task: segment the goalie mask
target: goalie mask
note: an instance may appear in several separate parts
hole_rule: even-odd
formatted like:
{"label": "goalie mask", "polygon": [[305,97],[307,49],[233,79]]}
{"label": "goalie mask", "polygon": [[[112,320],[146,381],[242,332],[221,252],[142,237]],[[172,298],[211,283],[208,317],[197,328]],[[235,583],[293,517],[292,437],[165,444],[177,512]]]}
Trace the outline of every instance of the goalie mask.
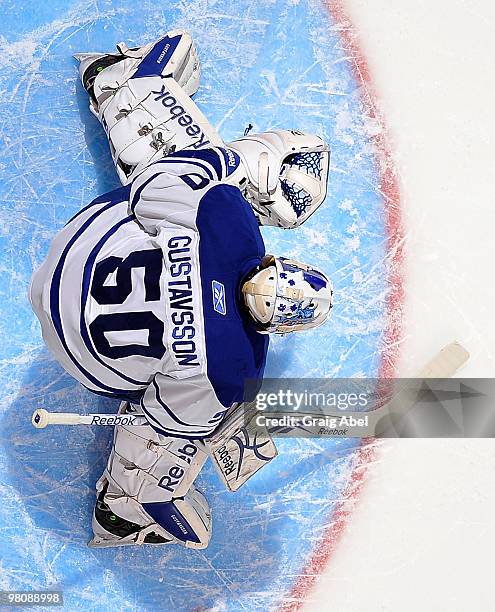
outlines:
{"label": "goalie mask", "polygon": [[326,275],[311,266],[289,259],[266,256],[253,276],[244,283],[242,290],[247,308],[256,322],[261,333],[268,333],[272,332],[282,334],[317,327],[328,319],[332,306],[333,290],[331,281]]}
{"label": "goalie mask", "polygon": [[228,146],[240,155],[247,177],[247,181],[244,186],[244,195],[250,203],[258,217],[261,224],[290,228],[301,225],[319,207],[326,197],[330,152],[325,142],[317,136],[291,130],[279,130],[249,135],[231,142]]}

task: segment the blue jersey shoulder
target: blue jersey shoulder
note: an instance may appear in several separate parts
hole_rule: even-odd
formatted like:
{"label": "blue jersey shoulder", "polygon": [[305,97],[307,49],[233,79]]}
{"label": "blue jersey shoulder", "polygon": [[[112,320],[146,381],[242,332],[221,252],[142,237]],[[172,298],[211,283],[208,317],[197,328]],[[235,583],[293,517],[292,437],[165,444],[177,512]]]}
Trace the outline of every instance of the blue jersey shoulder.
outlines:
{"label": "blue jersey shoulder", "polygon": [[220,402],[225,406],[243,401],[245,379],[262,379],[268,346],[268,336],[257,332],[242,304],[241,285],[245,276],[258,265],[266,252],[256,218],[249,205],[235,186],[217,185],[208,191],[201,200],[196,221],[200,237],[199,247],[208,374],[209,379]]}

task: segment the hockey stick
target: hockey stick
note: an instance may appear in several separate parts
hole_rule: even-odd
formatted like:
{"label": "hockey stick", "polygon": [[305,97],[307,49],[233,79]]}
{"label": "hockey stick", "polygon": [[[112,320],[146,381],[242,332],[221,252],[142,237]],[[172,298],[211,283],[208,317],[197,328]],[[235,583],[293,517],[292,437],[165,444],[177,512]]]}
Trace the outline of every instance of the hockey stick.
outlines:
{"label": "hockey stick", "polygon": [[[144,415],[120,414],[96,414],[82,415],[75,413],[53,413],[39,408],[32,414],[32,423],[34,427],[40,429],[52,424],[67,425],[149,425]],[[400,391],[388,402],[375,410],[367,412],[342,412],[337,415],[328,415],[337,418],[343,417],[361,419],[366,416],[368,417],[368,424],[365,428],[349,426],[346,435],[350,437],[357,436],[362,437],[379,433],[376,429],[377,424],[385,418],[405,414],[415,402],[420,390],[419,386],[418,389],[409,389]],[[465,364],[469,357],[469,352],[456,341],[444,347],[434,358],[424,366],[415,378],[419,379],[430,378],[448,378],[454,375],[460,367]]]}
{"label": "hockey stick", "polygon": [[93,414],[83,415],[75,413],[54,412],[50,412],[44,409],[37,409],[32,416],[32,423],[35,428],[41,429],[51,425],[109,425],[113,426],[118,425],[149,425],[148,421],[143,415],[121,414]]}
{"label": "hockey stick", "polygon": [[[469,352],[457,342],[453,342],[445,347],[421,369],[419,373],[393,395],[391,399],[378,408],[369,411],[353,412],[344,410],[336,414],[318,414],[303,412],[307,420],[299,423],[284,423],[280,426],[270,423],[269,430],[271,434],[287,435],[291,436],[298,432],[298,436],[313,435],[328,437],[379,437],[397,434],[403,423],[403,418],[417,401],[420,394],[424,387],[423,379],[446,379],[454,375],[469,359]],[[267,417],[273,416],[266,412]]]}

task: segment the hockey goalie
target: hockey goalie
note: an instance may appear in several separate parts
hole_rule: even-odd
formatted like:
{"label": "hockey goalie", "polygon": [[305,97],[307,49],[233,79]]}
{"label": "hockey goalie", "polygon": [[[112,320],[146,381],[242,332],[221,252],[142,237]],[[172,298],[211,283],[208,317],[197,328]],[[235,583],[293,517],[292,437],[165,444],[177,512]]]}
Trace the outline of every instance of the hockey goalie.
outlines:
{"label": "hockey goalie", "polygon": [[[239,418],[246,379],[262,380],[270,333],[283,334],[314,328],[324,323],[332,311],[332,283],[322,271],[292,259],[266,254],[259,224],[297,227],[317,209],[326,196],[329,151],[319,137],[288,130],[247,136],[225,145],[190,98],[199,85],[199,60],[188,33],[175,31],[144,47],[132,49],[120,44],[116,54],[80,54],[80,75],[89,95],[91,108],[104,127],[122,187],[100,197],[78,212],[55,237],[45,261],[33,276],[29,295],[47,346],[64,368],[92,392],[121,400],[120,412],[144,415],[147,425],[115,427],[113,445],[106,469],[97,484],[92,546],[177,543],[194,549],[207,547],[211,533],[211,513],[205,497],[193,484],[204,463],[244,429],[245,421]],[[247,452],[235,472],[223,470],[227,487],[234,491],[276,453],[268,437],[263,452]]]}

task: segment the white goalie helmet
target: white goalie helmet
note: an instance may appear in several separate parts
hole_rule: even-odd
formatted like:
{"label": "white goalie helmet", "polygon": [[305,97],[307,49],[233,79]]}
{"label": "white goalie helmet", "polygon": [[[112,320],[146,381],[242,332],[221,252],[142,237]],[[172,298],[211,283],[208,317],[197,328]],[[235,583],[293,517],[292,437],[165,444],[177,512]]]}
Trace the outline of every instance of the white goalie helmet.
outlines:
{"label": "white goalie helmet", "polygon": [[328,145],[318,136],[292,130],[277,130],[257,134],[247,135],[228,144],[228,146],[239,154],[247,175],[247,182],[241,188],[257,215],[262,225],[270,225],[288,228],[299,226],[313,214],[326,197],[330,153]]}
{"label": "white goalie helmet", "polygon": [[331,281],[325,274],[311,266],[289,259],[268,255],[262,261],[260,268],[243,284],[242,291],[249,312],[258,325],[258,330],[262,333],[277,333],[282,334],[314,328],[324,323],[329,317],[333,301],[333,286]]}

